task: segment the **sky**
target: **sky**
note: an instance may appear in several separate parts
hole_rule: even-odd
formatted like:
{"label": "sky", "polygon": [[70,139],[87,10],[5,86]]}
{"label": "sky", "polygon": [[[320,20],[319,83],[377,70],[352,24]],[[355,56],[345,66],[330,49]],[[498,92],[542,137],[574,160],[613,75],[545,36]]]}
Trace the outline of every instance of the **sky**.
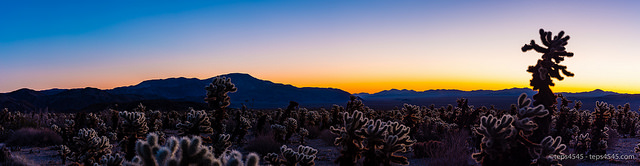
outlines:
{"label": "sky", "polygon": [[554,92],[578,92],[599,89],[624,93],[640,93],[640,71],[637,64],[640,60],[640,13],[638,1],[472,1],[388,1],[384,0],[360,1],[327,0],[323,1],[228,1],[182,2],[165,1],[143,2],[115,1],[104,2],[84,1],[0,1],[0,93],[25,88],[35,89],[96,87],[106,89],[137,84],[145,80],[183,77],[204,79],[227,73],[248,73],[260,79],[302,87],[334,87],[353,93],[372,93],[389,89],[411,89],[420,91],[429,89],[496,90],[517,87],[528,87],[531,74],[525,71],[529,65],[534,65],[541,54],[532,51],[523,53],[520,48],[534,39],[540,44],[538,31],[541,27],[556,34],[563,29],[571,38],[566,49],[576,55],[561,62],[576,76],[555,82]]}

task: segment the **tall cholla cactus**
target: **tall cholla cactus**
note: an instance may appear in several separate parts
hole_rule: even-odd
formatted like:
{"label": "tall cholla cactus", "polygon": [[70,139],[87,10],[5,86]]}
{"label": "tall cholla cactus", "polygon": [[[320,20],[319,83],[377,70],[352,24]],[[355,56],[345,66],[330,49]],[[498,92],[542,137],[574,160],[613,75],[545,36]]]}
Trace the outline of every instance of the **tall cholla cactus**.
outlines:
{"label": "tall cholla cactus", "polygon": [[292,135],[294,132],[295,134],[298,127],[298,124],[296,119],[292,118],[287,118],[283,123],[286,128],[287,132],[285,138],[285,142],[290,140],[289,139],[293,136]]}
{"label": "tall cholla cactus", "polygon": [[410,136],[415,136],[417,132],[417,130],[416,126],[420,123],[421,123],[423,118],[422,114],[422,110],[419,106],[415,105],[408,104],[404,104],[402,110],[405,114],[404,120],[404,124],[412,129],[410,133]]}
{"label": "tall cholla cactus", "polygon": [[242,143],[245,136],[248,132],[248,129],[252,127],[250,120],[242,116],[241,115],[238,121],[239,122],[235,130],[234,129],[233,137],[238,143]]}
{"label": "tall cholla cactus", "polygon": [[607,133],[609,129],[606,125],[611,119],[610,107],[607,103],[603,102],[596,102],[596,107],[593,113],[594,118],[593,127],[591,131],[592,138],[591,149],[588,154],[596,154],[600,155],[602,154],[606,154],[607,144],[609,137]]}
{"label": "tall cholla cactus", "polygon": [[81,162],[87,165],[91,165],[99,160],[103,155],[110,154],[112,146],[109,142],[109,139],[105,136],[99,137],[94,129],[82,128],[84,129],[80,129],[77,136],[73,138],[74,143],[77,150],[72,153],[72,160],[77,162]]}
{"label": "tall cholla cactus", "polygon": [[407,149],[413,145],[415,141],[410,139],[409,132],[410,132],[410,128],[401,124],[397,122],[387,122],[388,130],[384,140],[384,145],[381,150],[384,155],[379,157],[383,158],[382,163],[385,165],[391,165],[392,163],[397,164],[408,165],[409,163],[408,159],[403,156],[396,155],[393,153],[402,152],[406,152]]}
{"label": "tall cholla cactus", "polygon": [[145,116],[144,113],[140,112],[130,112],[124,111],[119,113],[119,116],[124,119],[123,124],[122,122],[121,129],[122,133],[126,135],[130,135],[136,137],[140,137],[142,138],[147,133],[148,129]]}
{"label": "tall cholla cactus", "polygon": [[230,92],[235,92],[238,90],[232,82],[230,78],[222,77],[214,77],[212,81],[205,89],[207,91],[205,100],[209,105],[209,106],[215,110],[214,117],[215,117],[213,125],[214,125],[214,130],[219,134],[223,134],[223,121],[227,118],[227,114],[225,108],[230,105],[230,97],[226,94]]}
{"label": "tall cholla cactus", "polygon": [[[548,135],[538,144],[532,142],[529,138],[537,129],[538,124],[533,120],[534,118],[543,117],[549,114],[541,104],[535,107],[530,107],[531,101],[523,92],[518,99],[517,108],[517,116],[508,115],[504,115],[500,118],[491,115],[481,117],[480,125],[476,130],[479,135],[482,135],[481,151],[472,155],[475,160],[483,165],[498,165],[507,163],[515,165],[527,165],[532,162],[536,162],[540,165],[545,165],[549,163],[558,163],[555,159],[549,157],[549,155],[559,155],[565,149],[565,145],[561,143],[559,138],[554,139]],[[555,150],[548,150],[552,148]]]}
{"label": "tall cholla cactus", "polygon": [[230,97],[226,94],[229,92],[235,92],[238,90],[237,89],[233,83],[232,83],[230,78],[222,77],[214,77],[212,81],[205,89],[207,92],[205,100],[209,105],[215,109],[224,108],[230,105]]}
{"label": "tall cholla cactus", "polygon": [[182,123],[177,124],[176,126],[179,130],[179,135],[182,136],[198,136],[201,134],[208,134],[213,132],[213,130],[210,126],[211,122],[210,124],[209,118],[204,110],[196,111],[192,109],[191,110],[187,115],[186,120]]}
{"label": "tall cholla cactus", "polygon": [[359,110],[360,111],[364,111],[365,109],[365,107],[361,100],[359,100],[357,96],[350,95],[350,101],[347,102],[346,112],[353,113],[353,111]]}
{"label": "tall cholla cactus", "polygon": [[294,149],[289,148],[284,144],[280,149],[283,158],[279,158],[278,154],[274,153],[270,153],[264,156],[264,160],[268,162],[271,165],[278,166],[282,165],[289,166],[295,166],[298,164],[301,166],[311,166],[315,165],[315,160],[317,152],[317,149],[307,146],[299,145],[297,151],[292,150]]}
{"label": "tall cholla cactus", "polygon": [[220,158],[216,158],[209,147],[202,145],[202,140],[198,137],[189,138],[185,137],[178,139],[174,137],[170,137],[165,145],[158,144],[158,136],[152,133],[147,136],[147,141],[139,140],[136,145],[137,155],[131,162],[126,162],[125,165],[152,166],[183,165],[238,165],[257,166],[259,162],[259,157],[253,153],[249,154],[246,160],[242,162],[242,156],[238,151],[233,151],[221,156]]}
{"label": "tall cholla cactus", "polygon": [[[132,159],[135,155],[135,143],[137,139],[143,138],[147,133],[148,129],[146,120],[144,112],[132,112],[124,111],[119,113],[119,115],[123,120],[120,126],[120,133],[119,135],[124,139],[118,144],[125,153],[125,159]],[[143,107],[142,104],[138,106]]]}
{"label": "tall cholla cactus", "polygon": [[368,119],[363,117],[363,113],[359,111],[354,111],[353,114],[345,113],[343,115],[343,122],[342,126],[338,128],[331,126],[330,131],[334,134],[338,135],[334,142],[335,145],[342,145],[341,156],[335,161],[341,165],[354,165],[361,157],[360,153],[364,148],[362,144],[364,137],[361,132],[361,128],[367,123]]}
{"label": "tall cholla cactus", "polygon": [[540,129],[535,137],[540,139],[545,135],[549,135],[549,126],[551,119],[551,117],[554,113],[556,101],[556,96],[549,87],[555,85],[551,79],[552,78],[558,79],[560,81],[565,78],[560,73],[573,78],[574,74],[566,70],[568,67],[558,64],[563,61],[565,57],[573,57],[574,54],[566,51],[565,45],[566,46],[570,37],[568,36],[564,36],[564,31],[561,31],[558,35],[551,38],[552,34],[551,32],[546,32],[541,28],[539,32],[541,40],[546,48],[545,48],[537,44],[532,39],[530,44],[526,44],[522,47],[522,51],[525,52],[530,50],[534,50],[543,54],[535,66],[529,66],[527,71],[532,73],[532,78],[530,81],[530,86],[533,86],[533,90],[538,90],[537,94],[533,96],[535,102],[532,104],[537,105],[542,104],[547,110],[551,111],[549,115],[538,119],[535,121],[540,125]]}
{"label": "tall cholla cactus", "polygon": [[365,125],[359,132],[363,135],[367,143],[364,149],[364,165],[373,165],[378,164],[382,162],[382,158],[378,158],[379,154],[379,147],[386,143],[385,136],[389,127],[386,123],[379,120],[369,120]]}

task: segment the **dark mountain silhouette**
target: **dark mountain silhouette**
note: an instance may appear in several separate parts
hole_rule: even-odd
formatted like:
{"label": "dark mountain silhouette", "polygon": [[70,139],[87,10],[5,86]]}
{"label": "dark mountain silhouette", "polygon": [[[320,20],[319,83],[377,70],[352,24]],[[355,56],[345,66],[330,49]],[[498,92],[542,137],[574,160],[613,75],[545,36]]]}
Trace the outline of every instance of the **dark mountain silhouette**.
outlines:
{"label": "dark mountain silhouette", "polygon": [[[290,101],[296,101],[305,107],[319,107],[323,106],[327,107],[335,103],[345,103],[348,101],[350,94],[340,89],[328,88],[300,88],[288,85],[258,79],[248,74],[236,73],[230,73],[232,74],[220,75],[230,78],[233,83],[238,87],[238,91],[233,93],[229,93],[231,100],[231,107],[239,108],[243,103],[249,107],[261,109],[264,108],[273,108],[286,107]],[[138,85],[116,88],[107,91],[114,94],[132,94],[141,95],[149,99],[169,99],[177,101],[184,101],[204,103],[205,92],[204,87],[211,83],[212,78],[202,80],[194,78],[182,78],[174,78],[144,81]]]}
{"label": "dark mountain silhouette", "polygon": [[[28,111],[40,111],[45,110],[63,112],[86,110],[94,111],[109,108],[117,108],[127,109],[130,104],[135,106],[139,103],[149,103],[150,109],[169,108],[181,109],[190,107],[199,108],[204,107],[205,87],[212,81],[213,77],[208,79],[184,78],[176,78],[161,79],[144,81],[136,85],[116,88],[108,90],[102,90],[94,88],[72,89],[54,89],[39,91],[28,89],[22,89],[8,93],[0,94],[0,108],[7,108],[11,110]],[[240,108],[242,103],[251,108],[262,109],[286,107],[290,101],[296,101],[305,107],[329,107],[333,104],[345,103],[349,99],[350,93],[338,89],[328,88],[300,88],[258,79],[247,74],[233,73],[221,76],[231,78],[233,83],[238,87],[238,91],[234,93],[229,93],[232,108]]]}
{"label": "dark mountain silhouette", "polygon": [[[21,89],[8,93],[0,93],[0,108],[7,108],[20,111],[49,111],[62,112],[85,111],[98,111],[110,108],[122,109],[126,110],[134,108],[140,103],[146,104],[149,109],[178,110],[186,109],[190,107],[204,109],[206,105],[203,100],[206,93],[204,89],[213,79],[180,78],[174,78],[150,80],[144,81],[136,85],[121,87],[108,90],[102,90],[94,88],[70,89],[53,89],[38,91],[27,89]],[[286,107],[290,101],[297,101],[304,107],[312,108],[321,107],[327,108],[334,104],[345,105],[349,98],[349,93],[339,89],[329,88],[300,88],[288,85],[255,78],[248,74],[234,73],[221,75],[232,79],[232,81],[238,88],[237,92],[228,94],[231,98],[231,108],[240,108],[242,104],[254,109],[269,109]],[[521,93],[527,93],[531,98],[536,92],[528,88],[512,88],[501,90],[476,90],[472,91],[452,90],[432,90],[420,91],[391,89],[372,94],[364,93],[355,94],[368,106],[375,109],[389,109],[406,103],[426,106],[433,104],[437,106],[456,105],[456,100],[463,97],[469,99],[469,104],[477,106],[488,106],[493,105],[497,108],[508,109],[516,100]],[[640,103],[640,95],[630,94],[621,94],[598,89],[589,92],[571,93],[561,93],[571,100],[582,100],[584,109],[592,109],[597,101],[603,101],[615,105],[622,105],[628,102],[636,108]]]}
{"label": "dark mountain silhouette", "polygon": [[[469,104],[477,106],[488,106],[493,105],[497,108],[502,109],[508,109],[511,104],[515,104],[518,96],[525,92],[530,98],[538,92],[528,88],[513,88],[501,90],[475,90],[471,91],[453,90],[428,90],[424,91],[404,90],[391,89],[372,94],[365,93],[355,94],[363,99],[363,102],[369,107],[381,109],[391,109],[404,103],[427,106],[433,104],[436,106],[456,105],[456,99],[463,98],[469,99]],[[617,105],[623,105],[629,102],[632,106],[640,104],[640,95],[626,94],[621,94],[598,89],[588,92],[571,93],[561,92],[568,100],[580,100],[583,104],[583,109],[593,109],[596,101],[604,101],[610,104]]]}

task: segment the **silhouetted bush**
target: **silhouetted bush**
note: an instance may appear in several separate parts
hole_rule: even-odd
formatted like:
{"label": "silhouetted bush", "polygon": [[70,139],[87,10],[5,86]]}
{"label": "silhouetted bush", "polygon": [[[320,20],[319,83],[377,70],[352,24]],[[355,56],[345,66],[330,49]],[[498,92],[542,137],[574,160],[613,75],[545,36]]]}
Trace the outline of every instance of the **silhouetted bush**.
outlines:
{"label": "silhouetted bush", "polygon": [[279,152],[280,148],[283,145],[276,141],[272,135],[272,133],[268,133],[266,134],[260,135],[256,137],[252,140],[248,142],[244,149],[248,151],[252,151],[257,153],[261,155],[265,155],[269,153],[275,153]]}
{"label": "silhouetted bush", "polygon": [[431,158],[427,160],[427,165],[471,165],[467,162],[469,162],[471,158],[469,149],[469,145],[466,138],[469,138],[467,131],[462,131],[460,132],[453,132],[446,135],[442,143],[431,147],[435,147],[428,150]]}
{"label": "silhouetted bush", "polygon": [[334,142],[337,137],[337,135],[333,134],[330,130],[326,129],[319,132],[321,133],[318,136],[318,138],[322,140],[322,141],[328,145],[333,145]]}
{"label": "silhouetted bush", "polygon": [[57,145],[62,143],[62,137],[55,132],[47,128],[38,129],[34,128],[23,128],[18,130],[6,141],[7,145],[12,146],[35,146],[42,147],[52,145]]}

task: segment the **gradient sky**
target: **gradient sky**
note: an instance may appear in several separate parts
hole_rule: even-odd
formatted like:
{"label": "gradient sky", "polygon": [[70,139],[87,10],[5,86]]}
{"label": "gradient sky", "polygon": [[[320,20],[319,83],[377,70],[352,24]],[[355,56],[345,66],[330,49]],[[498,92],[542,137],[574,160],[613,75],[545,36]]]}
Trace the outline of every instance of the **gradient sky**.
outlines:
{"label": "gradient sky", "polygon": [[303,87],[336,87],[352,93],[365,92],[371,93],[392,88],[422,90],[435,89],[492,90],[516,87],[528,87],[531,74],[526,72],[527,66],[534,65],[541,54],[533,52],[522,53],[520,48],[534,38],[539,43],[538,29],[543,28],[555,34],[561,30],[571,36],[567,50],[575,53],[574,58],[568,58],[563,62],[576,76],[557,83],[553,91],[587,91],[598,89],[627,93],[640,93],[640,45],[640,3],[619,1],[451,1],[441,2],[419,1],[220,1],[189,3],[168,1],[148,2],[111,1],[107,3],[88,1],[40,1],[0,2],[0,93],[25,88],[37,89],[95,87],[105,89],[136,84],[144,80],[174,77],[188,77],[205,78],[233,72],[248,73],[258,78]]}

